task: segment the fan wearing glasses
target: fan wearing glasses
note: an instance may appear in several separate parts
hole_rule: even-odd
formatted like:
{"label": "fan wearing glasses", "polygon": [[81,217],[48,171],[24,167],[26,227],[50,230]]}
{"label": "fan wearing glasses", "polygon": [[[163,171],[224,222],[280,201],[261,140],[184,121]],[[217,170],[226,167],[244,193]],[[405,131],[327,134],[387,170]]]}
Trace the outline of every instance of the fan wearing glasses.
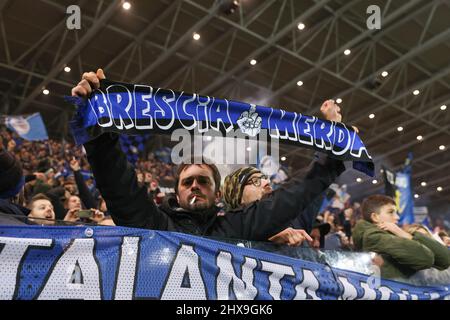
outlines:
{"label": "fan wearing glasses", "polygon": [[[304,178],[296,177],[276,191],[272,190],[269,177],[256,168],[248,166],[238,169],[226,177],[222,189],[223,199],[229,211],[251,210],[252,207],[263,206],[270,208],[283,208],[283,210],[293,211],[297,212],[297,217],[291,222],[287,224],[285,229],[278,233],[270,236],[267,240],[281,244],[286,244],[290,246],[300,246],[306,239],[311,245],[313,240],[304,229],[309,231],[321,205],[321,194],[316,194],[315,198],[309,198],[301,190],[306,188],[313,187],[309,182],[310,175]],[[340,108],[335,104],[333,100],[328,100],[322,106],[321,111],[323,116],[328,120],[341,121],[342,117],[340,113]],[[293,199],[297,198],[299,205],[288,205]],[[285,201],[286,205],[277,205],[271,202],[282,202]],[[267,210],[261,214],[269,214],[271,213]],[[295,230],[292,225],[296,226]]]}

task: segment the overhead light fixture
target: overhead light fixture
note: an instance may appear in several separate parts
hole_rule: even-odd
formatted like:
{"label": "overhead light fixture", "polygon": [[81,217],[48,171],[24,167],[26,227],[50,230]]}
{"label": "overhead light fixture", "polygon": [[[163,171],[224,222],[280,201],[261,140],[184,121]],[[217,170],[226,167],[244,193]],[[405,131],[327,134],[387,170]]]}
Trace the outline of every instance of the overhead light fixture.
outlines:
{"label": "overhead light fixture", "polygon": [[419,135],[415,138],[419,141],[423,140],[423,136],[421,135]]}
{"label": "overhead light fixture", "polygon": [[305,28],[305,24],[301,23],[299,23],[297,27],[298,27],[299,30],[303,30]]}
{"label": "overhead light fixture", "polygon": [[349,49],[347,49],[344,51],[344,55],[350,55],[351,54],[351,50]]}
{"label": "overhead light fixture", "polygon": [[424,181],[422,181],[421,184],[422,187],[426,187],[427,185],[428,184]]}
{"label": "overhead light fixture", "polygon": [[373,180],[372,181],[373,184],[377,184],[378,182],[379,181],[375,179]]}
{"label": "overhead light fixture", "polygon": [[281,161],[286,161],[287,158],[284,156],[282,158],[281,156]]}
{"label": "overhead light fixture", "polygon": [[448,108],[447,107],[446,105],[442,105],[441,107],[440,105],[440,110],[444,111]]}
{"label": "overhead light fixture", "polygon": [[358,183],[362,182],[362,179],[358,177],[356,180]]}
{"label": "overhead light fixture", "polygon": [[299,80],[298,82],[297,80],[297,86],[302,86],[303,85],[303,81]]}
{"label": "overhead light fixture", "polygon": [[66,66],[64,69],[65,72],[68,73],[72,70],[71,69],[69,66]]}
{"label": "overhead light fixture", "polygon": [[199,34],[195,32],[193,34],[193,39],[197,41],[198,40],[200,39],[200,34]]}
{"label": "overhead light fixture", "polygon": [[341,98],[337,98],[336,101],[336,103],[340,104],[341,102],[342,104],[342,99]]}
{"label": "overhead light fixture", "polygon": [[220,8],[222,12],[228,15],[230,15],[234,13],[239,6],[239,0],[219,0],[220,4]]}
{"label": "overhead light fixture", "polygon": [[399,126],[397,129],[398,132],[401,132],[405,129],[401,126]]}
{"label": "overhead light fixture", "polygon": [[47,89],[45,89],[42,91],[44,95],[49,95],[50,91]]}
{"label": "overhead light fixture", "polygon": [[370,119],[374,119],[375,117],[375,115],[374,114],[370,114],[369,117]]}
{"label": "overhead light fixture", "polygon": [[416,96],[420,94],[420,91],[416,89],[416,90],[413,91],[413,95],[415,95]]}
{"label": "overhead light fixture", "polygon": [[418,194],[414,194],[414,198],[417,198],[415,199],[419,198],[419,195]]}
{"label": "overhead light fixture", "polygon": [[381,74],[382,77],[386,77],[390,74],[386,71],[383,71]]}
{"label": "overhead light fixture", "polygon": [[444,189],[440,186],[438,186],[437,189],[438,192],[440,192]]}
{"label": "overhead light fixture", "polygon": [[438,149],[442,151],[446,149],[447,148],[443,145],[440,145],[439,147],[440,148]]}
{"label": "overhead light fixture", "polygon": [[257,63],[258,62],[254,59],[253,58],[250,62],[251,65],[256,65]]}
{"label": "overhead light fixture", "polygon": [[124,2],[122,6],[124,8],[122,9],[129,10],[131,8],[131,4],[128,2]]}

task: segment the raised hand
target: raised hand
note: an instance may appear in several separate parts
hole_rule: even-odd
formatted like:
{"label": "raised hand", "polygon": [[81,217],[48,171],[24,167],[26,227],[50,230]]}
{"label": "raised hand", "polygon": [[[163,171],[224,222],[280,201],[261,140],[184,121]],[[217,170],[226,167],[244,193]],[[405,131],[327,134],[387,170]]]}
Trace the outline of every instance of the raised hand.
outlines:
{"label": "raised hand", "polygon": [[320,109],[320,110],[322,114],[325,119],[331,121],[340,122],[342,121],[341,108],[336,104],[334,100],[330,99],[331,100],[326,100],[322,105]]}
{"label": "raised hand", "polygon": [[270,241],[280,244],[286,244],[289,246],[300,246],[306,239],[309,243],[313,243],[313,239],[307,234],[305,230],[299,229],[294,229],[290,227],[286,229],[268,239]]}
{"label": "raised hand", "polygon": [[106,78],[102,69],[98,69],[96,73],[92,72],[83,73],[81,81],[71,90],[72,96],[76,96],[84,98],[86,98],[91,94],[93,90],[98,89],[100,86],[100,80],[106,79]]}

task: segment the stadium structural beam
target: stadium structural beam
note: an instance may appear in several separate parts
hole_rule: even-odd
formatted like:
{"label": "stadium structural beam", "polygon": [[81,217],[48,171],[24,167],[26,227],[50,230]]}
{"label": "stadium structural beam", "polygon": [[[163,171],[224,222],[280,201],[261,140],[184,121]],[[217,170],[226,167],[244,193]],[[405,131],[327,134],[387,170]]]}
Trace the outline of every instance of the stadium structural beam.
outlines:
{"label": "stadium structural beam", "polygon": [[22,102],[14,112],[19,113],[32,101],[41,93],[42,88],[52,81],[61,71],[67,61],[71,61],[93,38],[104,25],[116,12],[119,7],[125,0],[114,0],[108,7],[100,17],[83,36],[77,44],[73,47],[70,50],[60,61],[48,74],[46,78],[37,86],[27,98],[22,101]]}
{"label": "stadium structural beam", "polygon": [[197,31],[207,23],[214,17],[220,6],[219,2],[214,2],[213,6],[209,10],[208,14],[201,19],[188,30],[187,30],[185,34],[180,37],[171,47],[166,49],[163,54],[159,55],[157,59],[147,67],[136,77],[131,82],[135,83],[142,81],[149,74],[161,65],[162,63],[179,49],[180,49],[185,42],[192,36],[193,32]]}

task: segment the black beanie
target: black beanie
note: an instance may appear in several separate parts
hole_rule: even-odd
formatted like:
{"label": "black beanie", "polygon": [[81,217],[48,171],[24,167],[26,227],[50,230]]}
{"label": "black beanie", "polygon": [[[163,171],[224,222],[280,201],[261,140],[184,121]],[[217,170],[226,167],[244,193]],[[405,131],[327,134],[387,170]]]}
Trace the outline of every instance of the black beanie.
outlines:
{"label": "black beanie", "polygon": [[[20,163],[13,155],[6,151],[0,151],[0,198],[7,198],[15,196],[20,190],[20,188],[23,183],[23,176],[22,167]],[[15,193],[16,189],[18,191]]]}

